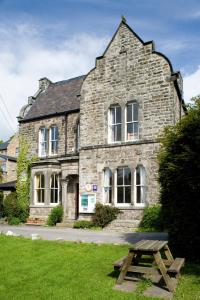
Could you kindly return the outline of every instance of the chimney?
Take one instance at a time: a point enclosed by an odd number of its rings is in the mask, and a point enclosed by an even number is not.
[[[52,82],[47,78],[45,77],[40,79],[39,80],[39,89],[43,91],[45,91]]]

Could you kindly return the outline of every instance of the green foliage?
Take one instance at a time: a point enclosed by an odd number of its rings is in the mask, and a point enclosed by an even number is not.
[[[93,217],[93,222],[95,225],[96,226],[102,227],[102,228],[109,224],[112,221],[117,218],[117,216],[120,212],[120,210],[118,208],[110,206],[97,203],[95,209],[95,211]]]
[[[16,189],[18,202],[20,209],[20,215],[18,216],[22,222],[25,222],[29,214],[29,200],[30,194],[29,196],[30,190],[30,166],[32,162],[36,160],[36,158],[30,158],[28,157],[29,147],[30,147],[23,137],[20,137],[20,150],[17,161],[17,184]]]
[[[3,201],[3,193],[4,192],[0,191],[0,218],[4,216],[4,212]]]
[[[59,206],[54,207],[51,211],[48,217],[47,221],[47,225],[51,226],[55,226],[57,222],[58,223],[62,222],[63,214],[63,207],[61,205],[57,205]]]
[[[0,144],[4,143],[4,141],[2,140],[0,140]]]
[[[84,220],[79,220],[81,221],[76,221],[74,224],[74,228],[81,229],[91,228],[95,226],[94,225],[93,222]]]
[[[173,251],[177,255],[183,256],[192,259],[199,259],[200,247],[200,236],[199,232],[200,224],[200,220],[199,216],[200,210],[200,152],[200,97],[195,99],[194,105],[189,108],[188,113],[177,125],[169,127],[165,130],[165,134],[161,140],[162,147],[159,156],[159,181],[161,185],[161,200],[164,224],[168,231],[169,235],[169,241]]]
[[[18,217],[20,213],[20,208],[18,204],[17,197],[17,196],[16,192],[12,192],[6,196],[3,203],[5,216],[9,219],[12,219],[14,217]]]
[[[156,205],[150,206],[145,208],[144,211],[143,217],[141,222],[139,228],[143,230],[143,229],[149,231],[162,231],[163,229],[163,220],[162,216],[161,205],[157,204]]]
[[[19,225],[20,223],[20,219],[17,217],[13,217],[8,219],[8,224],[11,225]]]

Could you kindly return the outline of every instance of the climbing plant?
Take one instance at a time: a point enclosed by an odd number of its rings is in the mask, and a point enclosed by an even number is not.
[[[37,159],[34,157],[30,158],[29,156],[29,152],[30,144],[26,142],[25,138],[21,136],[20,139],[20,149],[17,161],[17,183],[16,187],[17,197],[19,208],[19,219],[23,222],[25,222],[29,214],[29,208],[30,188],[30,164]]]

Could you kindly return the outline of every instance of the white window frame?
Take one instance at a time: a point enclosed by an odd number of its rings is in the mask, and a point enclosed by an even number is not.
[[[34,201],[36,205],[42,205],[42,207],[45,203],[45,191],[46,193],[45,188],[45,175],[42,173],[37,173],[39,174],[35,174],[34,179]],[[44,190],[44,202],[38,202],[37,191],[40,190],[40,191]],[[40,184],[41,182],[41,176],[44,176],[44,187],[37,187],[37,176],[40,176]]]
[[[134,206],[137,207],[145,207],[146,205],[146,187],[147,189],[146,182],[146,171],[144,167],[145,166],[139,165],[135,168],[134,175]],[[143,193],[143,198],[141,202],[139,203],[137,203],[137,190],[138,186],[141,190],[140,192],[141,196]],[[137,170],[138,168],[140,171],[140,184],[137,184],[137,180],[136,176]]]
[[[58,146],[59,146],[58,142],[59,140],[57,135],[57,139],[52,139],[52,131],[56,129],[54,128],[57,128],[57,133],[58,131],[58,126],[54,125],[50,127],[49,134],[49,154],[50,156],[54,156],[58,155]],[[53,146],[52,148],[52,143],[57,143],[57,152],[55,153],[52,152]],[[55,136],[55,133],[54,134]],[[59,133],[58,134],[59,136]]]
[[[136,101],[132,101],[134,102],[127,103],[125,110],[125,141],[134,141],[139,140],[139,106],[137,102]],[[137,133],[137,137],[133,137],[132,139],[128,139],[127,135],[128,133],[128,129],[127,131],[128,125],[129,124],[133,124],[134,127],[136,123],[138,127]],[[132,108],[132,119],[131,121],[127,121],[127,116],[128,106],[131,106]],[[134,106],[136,106],[138,111],[138,116],[137,120],[134,120]]]
[[[55,204],[55,206],[59,205],[60,201],[60,178],[59,174],[55,173],[52,173],[50,177],[50,205],[54,206]],[[58,183],[58,187],[56,189],[55,185],[53,188],[51,187],[52,179],[52,175],[55,179],[55,176],[57,176]],[[52,198],[51,200],[51,193],[52,189],[54,191],[54,196],[55,198],[55,193],[57,193],[58,201],[59,202],[51,202]],[[55,184],[55,180],[54,183]]]
[[[109,130],[108,139],[109,143],[118,143],[122,141],[122,109],[120,105],[114,105],[109,108],[108,118]],[[114,127],[118,126],[120,125],[121,127],[121,138],[120,140],[116,140],[116,141],[112,139],[113,126]],[[121,123],[112,123],[112,111],[114,108],[115,119],[116,121],[116,109],[119,108],[120,108],[121,112]]]
[[[109,169],[111,168],[105,168],[104,171],[104,176],[103,180],[104,180],[103,190],[104,196],[103,195],[104,203],[110,205],[113,203],[113,172]],[[108,176],[108,172],[112,173],[111,174],[111,186],[110,183],[109,179],[110,177]],[[111,194],[111,202],[109,202],[110,196],[110,192]]]
[[[115,173],[115,184],[114,182],[115,186],[115,205],[119,207],[130,207],[132,204],[132,175],[131,168],[127,166],[118,167]],[[123,187],[123,200],[125,200],[124,193],[125,195],[125,187],[130,187],[131,189],[131,198],[129,203],[124,203],[126,202],[120,203],[118,203],[117,194],[118,196],[118,187]],[[131,174],[131,183],[130,185],[126,185],[124,182],[124,169],[129,169]],[[118,171],[119,169],[123,169],[123,183],[122,185],[118,185],[117,182]]]
[[[41,129],[40,127],[39,134],[39,154],[38,152],[39,157],[46,157],[48,154],[48,129],[46,127],[42,127]],[[43,155],[42,151],[43,147],[47,150],[45,152]],[[42,140],[42,135],[44,135],[44,140]],[[46,133],[46,141],[45,138],[45,131]]]

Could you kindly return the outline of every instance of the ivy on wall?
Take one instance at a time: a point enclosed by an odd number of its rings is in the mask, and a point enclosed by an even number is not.
[[[30,144],[26,142],[25,138],[22,136],[20,136],[19,141],[20,149],[17,161],[17,183],[16,188],[18,204],[20,209],[19,210],[19,217],[22,222],[25,222],[29,214],[29,209],[30,189],[30,167],[32,162],[36,160],[36,157],[29,158],[29,152]]]

